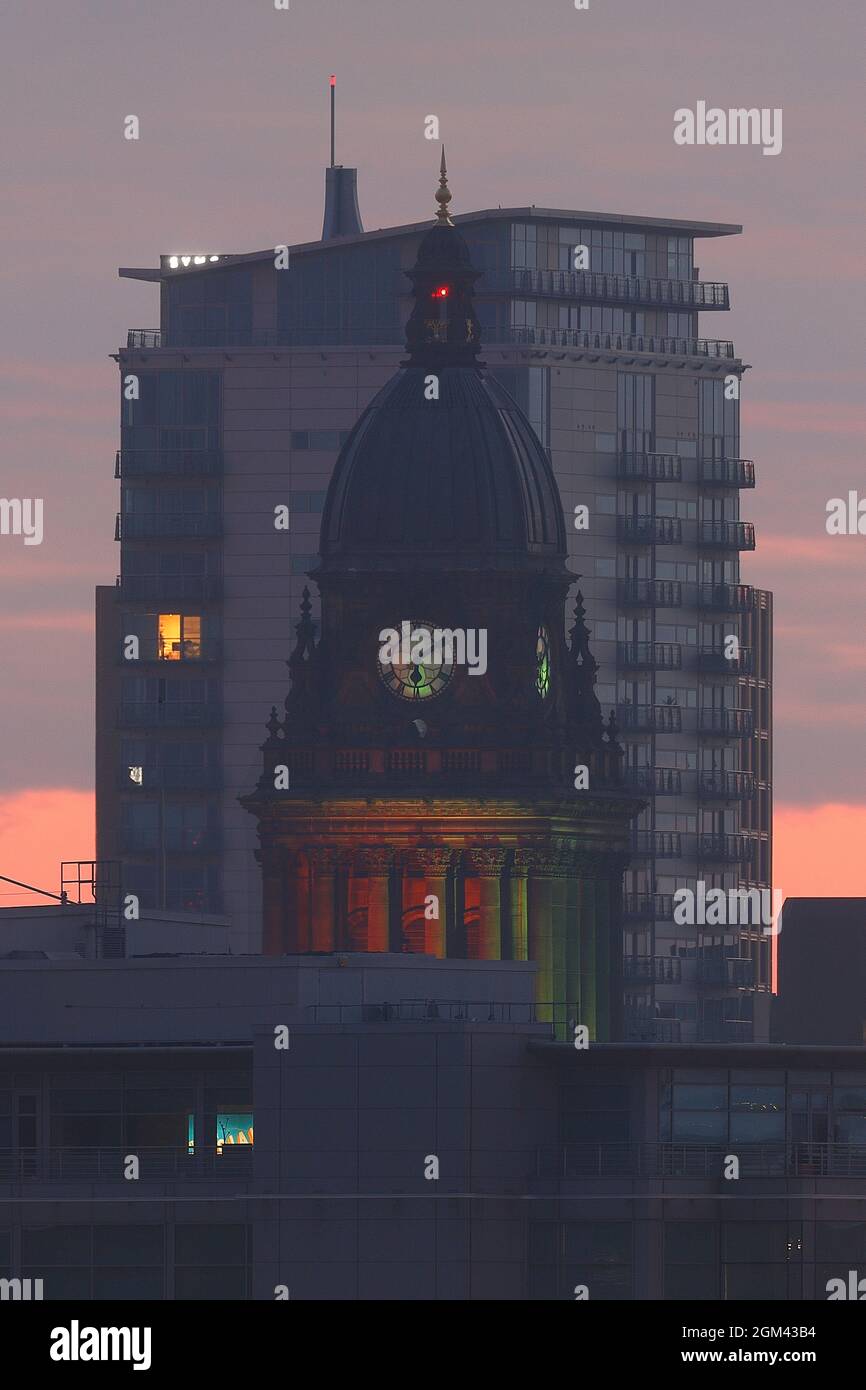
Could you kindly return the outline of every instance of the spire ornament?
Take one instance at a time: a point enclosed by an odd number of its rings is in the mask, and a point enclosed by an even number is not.
[[[447,183],[447,171],[444,145],[443,143],[440,165],[440,172],[439,187],[435,194],[435,198],[439,206],[436,215],[436,221],[437,225],[450,227],[454,225],[450,215],[449,206],[452,199],[452,194]]]

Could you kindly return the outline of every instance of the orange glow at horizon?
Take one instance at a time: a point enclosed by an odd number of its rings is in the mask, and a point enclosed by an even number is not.
[[[827,803],[809,808],[785,803],[776,805],[774,819],[774,862],[773,885],[786,897],[866,897],[866,870],[862,848],[866,835],[866,804]],[[0,796],[0,873],[57,893],[62,859],[90,859],[95,855],[94,793],[66,788],[46,788]],[[52,900],[0,883],[0,906],[49,905]]]

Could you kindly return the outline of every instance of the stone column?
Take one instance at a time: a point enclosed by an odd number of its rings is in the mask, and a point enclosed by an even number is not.
[[[432,845],[414,847],[401,853],[400,857],[403,871],[403,913],[415,906],[424,913],[424,952],[443,959],[446,954],[445,932],[447,875],[454,854],[450,848]],[[426,908],[425,900],[430,897],[436,900]],[[427,916],[428,912],[435,912],[436,916]]]
[[[501,959],[501,880],[507,852],[499,847],[482,846],[464,850],[464,860],[467,872],[478,879],[480,891],[479,958],[487,960]]]
[[[389,950],[389,885],[393,859],[393,850],[379,847],[362,847],[354,852],[354,872],[366,876],[368,882],[366,951],[371,952],[385,952]]]
[[[312,867],[312,934],[311,949],[315,951],[333,951],[335,947],[336,891],[337,849],[331,846],[317,846],[311,851]]]
[[[257,853],[262,872],[262,954],[272,956],[278,956],[291,949],[289,942],[290,923],[287,919],[287,904],[285,866],[285,856],[281,847],[270,847]]]
[[[538,1009],[539,1021],[552,1022],[553,1012],[549,1006],[553,999],[553,887],[557,866],[554,855],[542,850],[529,851],[528,906],[528,945],[529,959],[538,963],[536,981],[536,1002],[544,1007]]]
[[[509,873],[509,895],[511,960],[528,960],[528,863],[526,851],[518,849],[514,854]]]
[[[311,875],[309,855],[301,850],[286,853],[285,866],[286,881],[283,950],[289,954],[306,952],[311,949],[311,903],[310,899]]]

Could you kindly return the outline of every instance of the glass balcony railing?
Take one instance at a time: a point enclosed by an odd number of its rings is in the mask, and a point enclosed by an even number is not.
[[[705,708],[698,711],[698,733],[740,736],[750,736],[753,731],[753,712],[748,708]]]
[[[617,531],[618,539],[627,543],[646,545],[667,544],[680,544],[682,540],[682,523],[680,519],[646,515],[633,515],[617,517]]]
[[[630,920],[655,920],[668,921],[673,919],[674,905],[672,894],[647,893],[625,893],[623,899],[623,906],[624,916]]]
[[[168,449],[136,450],[125,449],[115,451],[115,478],[125,478],[161,474],[191,476],[214,476],[223,472],[223,451],[196,449]]]
[[[507,291],[535,296],[576,299],[586,302],[622,304],[675,311],[726,310],[730,307],[729,290],[725,283],[623,275],[605,272],[549,270],[517,267],[505,270],[485,272],[478,285],[478,292]]]
[[[755,488],[755,466],[752,460],[704,458],[699,461],[699,482],[705,486],[719,486],[743,488]]]
[[[656,669],[669,670],[680,669],[682,665],[682,649],[680,644],[651,642],[619,642],[617,646],[617,666],[629,669]]]
[[[222,575],[124,575],[119,578],[118,589],[119,597],[126,601],[151,600],[162,602],[179,602],[217,600],[222,597],[223,585]]]
[[[697,661],[697,669],[701,672],[708,672],[725,675],[747,675],[752,673],[753,667],[753,653],[751,649],[740,647],[736,656],[726,656],[723,650],[711,647],[701,647],[698,652]]]
[[[222,518],[219,513],[177,512],[117,513],[115,533],[115,540],[125,540],[163,538],[208,538],[219,537],[222,533]]]
[[[682,774],[680,770],[658,767],[651,768],[627,768],[624,773],[625,782],[638,791],[653,795],[680,795],[682,791]]]
[[[739,521],[703,521],[698,524],[698,543],[702,546],[751,551],[755,549],[755,529],[753,524]]]
[[[679,456],[657,453],[620,453],[617,460],[617,478],[625,480],[658,481],[678,482],[682,480],[682,460]]]
[[[697,586],[697,607],[730,613],[751,611],[754,603],[754,589],[751,585],[720,583],[702,583]]]
[[[622,729],[636,731],[682,732],[682,711],[679,706],[663,705],[637,704],[638,705],[618,705],[617,710],[617,718]]]
[[[680,959],[675,957],[625,956],[623,964],[623,976],[626,983],[679,983],[682,977]]]
[[[140,701],[124,702],[119,708],[118,721],[120,727],[218,727],[222,722],[222,705],[215,701],[192,701],[172,700],[168,701]]]
[[[743,800],[753,797],[755,790],[755,776],[753,772],[703,769],[699,774],[698,788],[701,799]]]
[[[678,581],[630,578],[618,580],[617,593],[618,601],[621,606],[638,607],[678,607],[682,605],[682,584]]]

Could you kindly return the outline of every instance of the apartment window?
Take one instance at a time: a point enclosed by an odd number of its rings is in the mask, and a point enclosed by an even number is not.
[[[620,447],[627,452],[641,453],[654,451],[654,376],[643,373],[617,372],[617,419]]]
[[[664,580],[675,580],[683,582],[697,582],[697,565],[693,563],[681,562],[674,562],[657,560],[655,567],[655,577]]]
[[[603,620],[594,622],[591,625],[594,638],[599,641],[616,640],[616,624],[612,621]]]
[[[45,1300],[162,1300],[164,1296],[163,1271],[163,1226],[142,1225],[77,1225],[33,1227],[22,1231],[22,1276],[43,1279]]]
[[[695,833],[697,829],[697,818],[695,814],[687,813],[677,813],[657,812],[655,819],[655,828],[660,831],[684,833]]]
[[[658,624],[656,628],[656,637],[659,642],[668,643],[674,643],[682,645],[697,645],[697,628],[690,626]]]
[[[693,263],[692,256],[693,243],[691,238],[686,237],[668,238],[667,249],[667,273],[669,279],[691,280]]]
[[[201,630],[201,617],[181,614],[159,614],[157,620],[158,642],[157,653],[159,660],[174,660],[201,659],[202,653]]]
[[[705,458],[737,457],[739,453],[739,401],[726,399],[724,378],[699,382],[699,433],[701,437],[701,456]]]
[[[546,448],[550,446],[550,369],[539,367],[517,368],[502,367],[490,370],[492,374],[523,410],[542,445]]]
[[[121,444],[123,450],[149,452],[213,450],[219,448],[220,400],[220,379],[218,374],[180,370],[169,371],[137,371],[139,382],[139,400],[121,400]]]
[[[595,573],[597,577],[613,578],[616,574],[616,559],[605,557],[595,557]]]
[[[676,338],[691,338],[693,331],[693,319],[690,313],[674,313],[668,312],[667,321],[666,336]]]
[[[697,698],[698,692],[694,687],[676,687],[658,686],[657,691],[657,704],[679,705],[684,708],[696,708],[698,702]]]
[[[689,520],[697,520],[697,502],[688,500],[657,497],[655,505],[655,514],[662,517],[674,517]]]
[[[252,298],[252,271],[248,268],[203,271],[169,280],[166,288],[168,299],[168,338],[170,343],[191,346],[218,346],[236,344],[247,344],[251,341],[253,309]]]
[[[341,448],[348,438],[350,431],[346,430],[292,430],[290,436],[292,450],[311,450],[327,452],[336,452]]]

